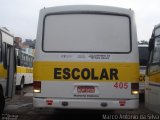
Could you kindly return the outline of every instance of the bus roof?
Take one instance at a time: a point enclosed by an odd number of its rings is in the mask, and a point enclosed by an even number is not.
[[[99,11],[103,11],[101,12],[105,11],[113,13],[126,14],[133,14],[133,11],[130,9],[115,7],[108,6],[92,5],[66,5],[64,6],[60,6],[45,8],[41,9],[41,13],[43,11],[44,13],[48,13],[53,12],[51,13],[56,12],[60,12],[71,11],[69,12],[76,11],[96,11],[94,12]]]

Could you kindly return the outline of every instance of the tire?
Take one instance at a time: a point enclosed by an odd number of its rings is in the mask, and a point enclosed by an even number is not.
[[[18,90],[22,90],[24,87],[24,80],[25,82],[24,75],[21,79],[20,85],[18,86]]]
[[[5,103],[5,98],[4,98],[2,86],[0,84],[0,117],[2,114],[4,109]]]

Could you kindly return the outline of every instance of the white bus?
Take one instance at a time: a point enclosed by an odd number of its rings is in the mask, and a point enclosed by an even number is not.
[[[127,9],[103,6],[81,5],[79,6],[62,6],[49,8],[45,8],[40,11],[40,14],[38,26],[35,56],[33,67],[34,89],[33,106],[37,108],[43,108],[47,107],[65,109],[136,109],[139,105],[139,66],[138,49],[136,29],[133,11]]]
[[[21,90],[22,88],[23,90],[24,85],[28,84],[32,84],[33,82],[33,63],[32,65],[34,57],[33,54],[30,54],[25,51],[21,49],[16,49],[17,63],[17,69],[16,80],[16,84],[17,88]]]
[[[147,107],[148,108],[160,114],[160,24],[159,24],[157,25],[156,25],[154,29],[149,43],[149,47],[150,53],[149,62],[147,70],[147,78],[145,83],[146,87],[145,96],[145,103]]]
[[[0,28],[0,117],[2,113],[5,105],[5,99],[10,98],[12,98],[15,92],[15,80],[16,64],[16,59],[15,50],[13,45],[14,41],[14,37],[10,32],[3,28]]]
[[[149,56],[148,45],[144,44],[140,44],[138,45],[139,53],[139,58],[140,70],[139,85],[139,89],[141,94],[144,94],[145,83],[146,69],[148,62]]]

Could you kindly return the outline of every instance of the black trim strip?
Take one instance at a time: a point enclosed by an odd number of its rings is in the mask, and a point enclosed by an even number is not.
[[[130,16],[125,14],[111,13],[104,11],[66,11],[62,12],[58,12],[46,14],[43,20],[43,24],[42,39],[42,51],[48,53],[98,53],[109,54],[107,53],[116,54],[127,54],[131,53],[132,49],[132,36],[131,32],[132,34],[131,25],[131,20]],[[129,23],[130,37],[130,50],[127,52],[100,52],[84,51],[48,51],[44,50],[44,37],[45,29],[44,31],[45,25],[45,20],[47,16],[54,15],[62,15],[64,14],[94,14],[107,15],[122,16],[127,17],[129,19]]]
[[[149,83],[149,85],[157,87],[160,87],[160,84],[157,84]]]
[[[152,76],[160,73],[160,71],[156,72],[153,73],[149,72],[148,76]]]
[[[51,97],[51,99],[62,99],[71,100],[69,99],[78,100],[80,99],[84,100],[88,99],[93,100],[97,99],[100,100],[114,100],[112,101],[126,100],[126,101],[129,100],[138,100],[138,98],[131,98],[133,99],[127,98],[103,98],[93,97],[89,97],[83,98],[85,97],[78,97],[68,98],[64,97],[66,98],[62,97]],[[33,98],[44,99],[48,99],[48,97],[35,97]]]

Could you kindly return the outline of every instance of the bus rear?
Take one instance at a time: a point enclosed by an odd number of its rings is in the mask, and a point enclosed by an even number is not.
[[[100,6],[60,6],[62,7],[57,7],[42,9],[40,12],[37,35],[36,47],[34,65],[34,92],[33,105],[37,108],[42,108],[46,107],[68,109],[133,109],[137,108],[139,104],[138,95],[139,66],[138,49],[136,30],[133,11],[125,9],[112,7]]]

